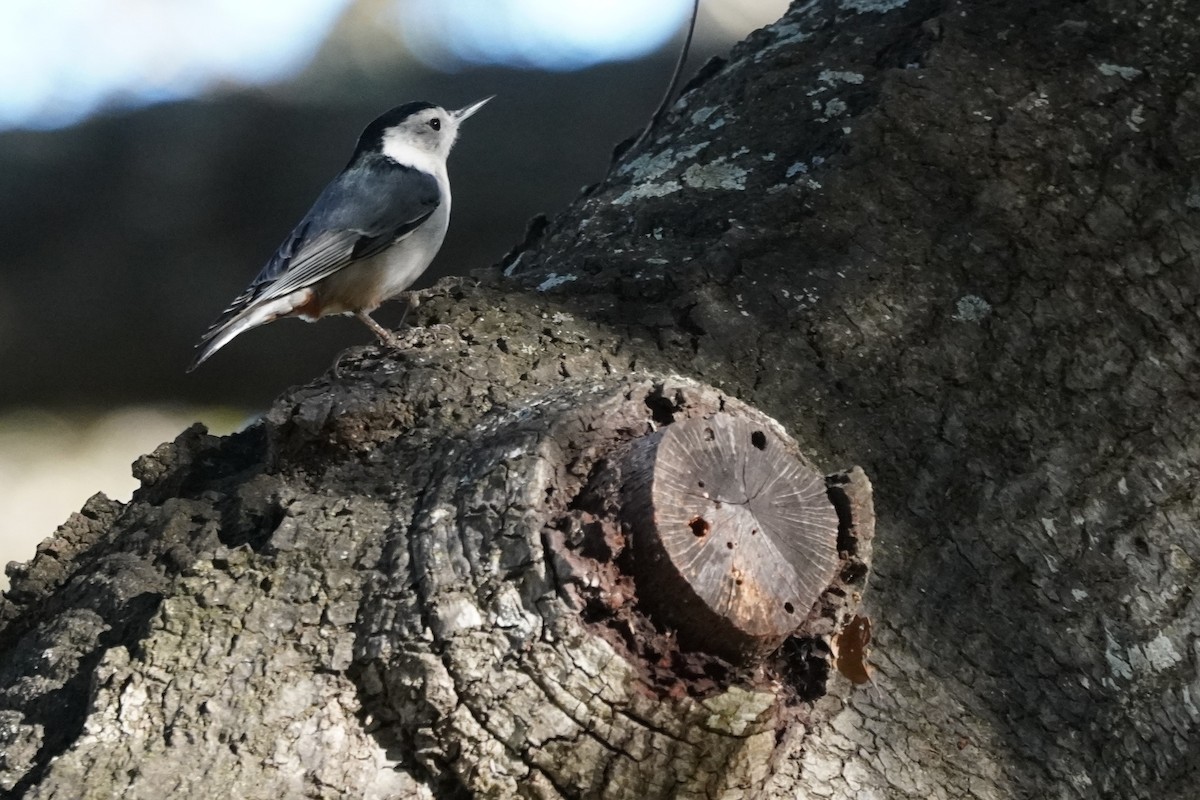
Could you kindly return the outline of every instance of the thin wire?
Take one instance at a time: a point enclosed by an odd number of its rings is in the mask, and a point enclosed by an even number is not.
[[[668,88],[657,109],[645,128],[629,149],[630,152],[640,146],[648,137],[651,132],[662,120],[671,104],[671,100],[678,86],[690,48],[697,21],[700,0],[693,0],[693,9],[684,43],[682,47]]]

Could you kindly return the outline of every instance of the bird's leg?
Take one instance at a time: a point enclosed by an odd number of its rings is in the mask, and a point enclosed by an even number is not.
[[[365,311],[360,310],[353,314],[374,332],[384,346],[397,350],[401,348],[399,340],[390,332],[380,325]],[[342,377],[340,369],[342,360],[348,354],[344,351],[336,357],[331,370],[337,380]]]
[[[398,324],[397,323],[397,328],[401,328],[404,324],[409,312],[418,307],[420,303],[419,298],[415,293],[407,293],[405,296],[405,306]]]
[[[384,345],[394,349],[400,349],[400,344],[398,339],[390,332],[373,320],[367,312],[361,310],[355,312],[355,316],[373,331]]]

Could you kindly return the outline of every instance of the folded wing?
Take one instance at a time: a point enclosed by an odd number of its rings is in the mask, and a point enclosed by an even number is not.
[[[441,202],[437,181],[432,175],[378,156],[369,156],[352,165],[325,188],[313,206],[248,287],[228,307],[201,338],[192,370],[240,333],[290,313],[294,308],[285,298],[315,284],[359,260],[375,255],[413,232],[431,216]]]

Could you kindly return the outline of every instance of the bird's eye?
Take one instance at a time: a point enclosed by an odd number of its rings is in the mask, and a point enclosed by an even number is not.
[[[439,118],[434,118],[429,121],[429,125],[433,130],[437,131],[441,129],[441,122]]]

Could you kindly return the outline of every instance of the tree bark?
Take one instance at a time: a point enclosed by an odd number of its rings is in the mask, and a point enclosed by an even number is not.
[[[1200,236],[1200,21],[1188,0],[1133,2],[829,0],[799,4],[693,81],[664,126],[556,219],[540,226],[494,272],[430,289],[404,352],[355,351],[333,376],[285,393],[258,426],[220,440],[195,427],[134,465],[144,486],[127,506],[96,496],[13,575],[0,615],[0,778],[15,797],[99,797],[1193,797],[1200,789],[1200,603],[1193,590],[1200,572],[1196,355]],[[837,573],[812,613],[776,652],[706,651],[638,603],[647,581],[621,557],[636,527],[622,498],[624,456],[664,427],[723,413],[781,427],[828,479],[839,520]],[[858,616],[869,564],[870,682],[863,684],[860,657],[867,623]],[[872,486],[881,530],[872,549]]]

